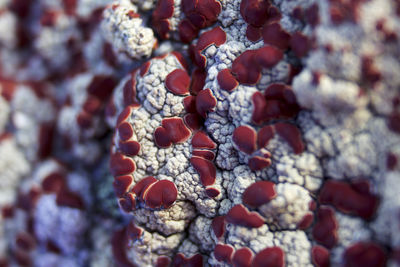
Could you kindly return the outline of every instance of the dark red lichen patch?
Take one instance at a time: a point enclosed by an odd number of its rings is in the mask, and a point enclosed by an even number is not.
[[[238,204],[231,208],[231,209],[226,216],[226,221],[235,225],[246,226],[244,227],[252,228],[256,228],[261,227],[264,223],[264,221],[262,217],[256,212],[251,212],[246,209],[242,204]]]
[[[234,60],[232,64],[232,68],[231,72],[241,84],[248,84],[252,85],[257,83],[261,76],[261,67],[257,63],[256,58],[257,50],[247,50]]]
[[[154,135],[155,142],[159,147],[163,148],[168,147],[172,144],[175,144],[184,142],[191,136],[191,132],[184,123],[183,119],[178,117],[168,118],[162,120],[162,125],[155,130]]]
[[[329,250],[325,248],[322,246],[316,245],[315,247],[314,245],[311,251],[312,260],[313,264],[317,267],[330,267],[330,255]]]
[[[266,22],[268,18],[267,14],[270,6],[270,2],[267,0],[242,0],[241,2],[240,9],[240,13],[244,20],[251,25],[256,27],[260,27]]]
[[[392,153],[388,153],[386,160],[386,167],[390,170],[394,170],[396,167],[398,163],[398,159],[396,155]]]
[[[212,45],[219,46],[225,43],[226,41],[226,34],[224,30],[223,31],[219,26],[212,29],[201,34],[197,43],[197,44],[194,49],[194,58],[196,65],[200,68],[204,69],[206,66],[206,57],[201,54],[206,48]]]
[[[190,82],[190,78],[188,74],[185,70],[181,69],[176,69],[167,75],[165,82],[165,83],[167,90],[177,95],[188,95],[189,93]]]
[[[216,260],[230,264],[232,260],[233,252],[234,254],[234,249],[232,246],[223,244],[217,244],[214,249],[214,255]]]
[[[186,112],[191,113],[196,113],[196,96],[191,95],[186,97],[183,100],[183,104]]]
[[[338,225],[335,217],[334,212],[332,208],[325,206],[321,206],[318,211],[316,218],[316,222],[313,228],[312,233],[315,240],[319,243],[330,249],[334,247],[337,243],[338,239],[337,232]]]
[[[218,239],[222,237],[224,237],[223,236],[225,232],[225,216],[216,216],[212,221],[211,226],[213,231],[215,235]]]
[[[186,114],[184,117],[184,121],[187,126],[193,131],[199,130],[203,125],[204,119],[199,114],[195,113],[190,113],[192,114]]]
[[[151,184],[143,194],[143,198],[147,207],[154,209],[164,208],[165,209],[171,207],[176,200],[178,192],[175,184],[168,180],[161,180]]]
[[[292,50],[296,57],[301,58],[307,55],[308,52],[310,48],[310,42],[307,36],[300,32],[295,32],[291,37],[290,42],[290,46]]]
[[[304,230],[310,227],[314,219],[314,215],[311,213],[307,213],[298,224],[297,227],[298,229],[303,230]]]
[[[133,241],[135,241],[139,239],[142,235],[144,231],[143,230],[143,229],[137,226],[134,222],[135,221],[131,221],[128,225],[127,227],[126,234],[127,238],[128,238]]]
[[[135,185],[132,189],[132,193],[133,191],[136,195],[136,196],[140,197],[141,200],[143,200],[143,195],[144,193],[150,185],[158,181],[157,179],[152,176],[149,176],[142,179],[137,183]]]
[[[253,42],[255,42],[259,40],[262,36],[261,28],[255,27],[249,24],[246,30],[246,35],[247,39]]]
[[[209,186],[214,184],[215,183],[216,175],[216,168],[213,162],[210,161],[196,156],[192,156],[190,160],[190,162],[195,170],[199,173],[201,182],[203,186]]]
[[[135,196],[131,193],[125,193],[118,201],[120,207],[124,212],[128,213],[132,211],[136,210],[136,200]]]
[[[158,34],[162,39],[167,39],[169,35],[170,27],[170,25],[168,19],[172,17],[174,12],[174,0],[159,0],[152,14],[152,22],[153,26]]]
[[[128,105],[138,106],[140,105],[136,98],[136,72],[138,71],[134,71],[131,75],[131,79],[128,80],[124,86],[123,90],[123,94],[124,106],[130,106]]]
[[[202,131],[199,131],[194,135],[192,139],[191,144],[193,148],[204,149],[215,149],[216,147],[216,145],[206,133]]]
[[[208,117],[207,116],[207,112],[212,112],[216,106],[217,105],[217,101],[210,89],[206,88],[208,89],[201,90],[198,94],[196,98],[196,105],[197,113],[204,118]]]
[[[149,61],[147,62],[146,62],[143,64],[142,65],[140,68],[140,73],[139,73],[142,78],[148,71],[151,65],[151,62]]]
[[[275,133],[275,130],[273,126],[268,125],[266,126],[265,126],[258,131],[257,138],[257,144],[259,148],[262,148],[267,146],[270,140],[274,137]]]
[[[249,159],[248,164],[249,168],[253,171],[258,171],[270,166],[272,162],[268,155],[268,157],[254,156]]]
[[[242,196],[243,203],[250,207],[251,207],[255,208],[267,203],[273,199],[277,196],[277,194],[275,190],[275,184],[271,182],[267,181],[258,181],[249,186],[244,192]]]
[[[271,247],[263,250],[256,254],[252,264],[252,267],[284,267],[285,265],[285,258],[284,253],[282,249],[278,247]]]
[[[178,253],[175,257],[173,261],[172,266],[177,267],[184,267],[189,266],[198,267],[202,267],[203,265],[203,259],[202,255],[198,254],[196,254],[189,258],[186,258],[182,253]]]
[[[217,189],[213,187],[208,187],[208,189],[207,187],[205,191],[206,195],[210,198],[214,198],[216,197],[220,194],[220,190]]]
[[[272,45],[282,50],[286,50],[289,46],[290,38],[290,34],[284,30],[278,22],[273,22],[264,26],[262,32],[264,43]]]
[[[189,43],[194,39],[195,39],[199,32],[199,29],[195,26],[187,19],[183,19],[179,24],[178,28],[179,36],[180,40],[185,43]]]
[[[236,250],[233,256],[232,261],[233,266],[242,267],[250,267],[253,259],[253,252],[248,248],[241,248],[237,250]]]
[[[117,129],[119,136],[119,137],[121,141],[126,141],[130,139],[132,137],[134,133],[133,128],[131,124],[125,121],[118,125]]]
[[[53,172],[45,177],[42,182],[41,184],[42,188],[45,193],[58,193],[65,185],[65,176],[62,174],[58,172]]]
[[[126,228],[117,231],[113,233],[112,240],[111,238],[112,253],[116,262],[118,266],[129,267],[137,267],[131,263],[128,258],[126,254],[126,249],[128,238],[127,240]]]
[[[243,151],[244,153],[251,154],[256,150],[256,146],[257,134],[255,130],[252,127],[248,126],[238,126],[234,131],[232,137],[233,143],[237,146],[239,150]]]
[[[210,161],[213,161],[215,157],[215,153],[213,151],[205,150],[193,150],[192,155],[195,156],[203,158]]]
[[[389,115],[388,124],[389,129],[398,134],[400,134],[400,113],[398,112],[393,112],[393,113]]]
[[[136,168],[134,161],[131,159],[118,152],[111,154],[110,165],[110,169],[113,176],[117,176],[126,175],[130,174],[134,172]]]
[[[130,187],[133,182],[133,180],[132,176],[128,175],[123,175],[125,176],[118,176],[114,178],[113,187],[114,187],[114,191],[117,197],[122,197],[124,193],[128,192],[128,191]]]
[[[133,157],[139,154],[141,146],[139,145],[141,144],[136,141],[120,141],[119,144],[119,149],[124,155]]]
[[[265,111],[267,107],[267,104],[264,95],[260,92],[255,92],[252,97],[253,109],[252,117],[252,121],[257,124],[260,124],[265,121]]]
[[[368,56],[364,56],[363,58],[362,56],[361,67],[361,71],[363,78],[363,80],[367,81],[372,84],[373,84],[381,80],[382,76],[381,72],[380,72],[374,64],[374,60],[372,57]]]
[[[266,68],[271,68],[275,66],[278,62],[282,60],[283,56],[283,52],[275,47],[273,46],[267,45],[257,50],[255,58],[258,64],[263,67]]]
[[[16,238],[16,243],[17,247],[25,251],[29,251],[33,249],[36,245],[36,243],[34,237],[28,233],[24,232],[22,232],[18,234]]]
[[[349,214],[355,215],[367,220],[373,217],[377,208],[379,201],[377,196],[373,195],[370,191],[369,185],[368,181],[361,180],[353,183],[349,184],[345,182],[329,180],[324,183],[321,189],[319,197],[320,204],[328,204],[333,206],[340,211],[344,213]]]
[[[218,83],[221,89],[229,92],[233,91],[238,85],[239,84],[235,77],[232,74],[230,70],[231,69],[223,69],[218,73],[217,78]]]
[[[161,256],[157,258],[157,261],[155,266],[158,267],[169,267],[171,263],[171,259],[169,257],[165,256]]]
[[[197,68],[192,72],[191,77],[191,82],[190,91],[192,95],[197,95],[203,88],[205,84],[206,74],[207,73],[203,70],[199,68]]]
[[[276,131],[292,148],[295,154],[299,154],[303,152],[304,150],[304,143],[303,143],[300,130],[294,125],[286,123],[276,123],[275,126]]]
[[[344,253],[343,259],[344,263],[344,267],[382,267],[386,266],[387,257],[386,253],[383,248],[376,244],[372,242],[361,242],[354,244],[346,249]]]

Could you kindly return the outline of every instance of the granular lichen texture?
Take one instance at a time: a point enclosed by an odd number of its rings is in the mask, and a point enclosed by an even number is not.
[[[0,267],[346,267],[400,267],[400,0],[0,0]]]

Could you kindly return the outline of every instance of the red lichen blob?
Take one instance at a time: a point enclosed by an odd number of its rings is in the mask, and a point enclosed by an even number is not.
[[[206,88],[208,89],[202,90],[198,93],[198,94],[196,98],[196,107],[198,114],[204,118],[208,117],[207,116],[207,112],[209,112],[213,111],[217,103],[217,101],[210,89]]]
[[[218,261],[223,262],[230,264],[232,260],[232,256],[234,251],[234,249],[232,246],[223,244],[217,244],[214,249],[214,253],[215,257]]]
[[[277,194],[275,190],[275,184],[271,182],[267,181],[258,181],[249,186],[244,192],[242,196],[243,202],[244,203],[250,207],[254,207],[255,208],[267,203],[277,196]]]
[[[330,267],[330,255],[329,250],[321,246],[317,245],[315,246],[313,246],[311,253],[312,257],[312,261],[316,267]]]
[[[185,95],[189,94],[190,78],[186,71],[182,69],[176,69],[167,75],[165,82],[166,88],[171,92],[174,94],[179,95]]]
[[[147,207],[154,209],[162,208],[166,209],[172,206],[172,205],[176,200],[178,192],[176,187],[174,183],[168,180],[161,180],[151,184],[145,191],[143,195],[143,198]]]
[[[249,126],[239,126],[234,130],[232,138],[233,141],[238,148],[240,150],[244,152],[244,153],[251,154],[256,150],[256,146],[257,134],[255,130]]]
[[[332,248],[336,245],[338,240],[337,231],[338,225],[334,215],[334,211],[329,207],[321,206],[317,213],[317,220],[313,228],[312,234],[315,240],[319,243],[323,245],[328,248]]]
[[[278,247],[271,247],[263,250],[256,254],[252,264],[252,267],[283,267],[285,266],[285,262],[284,253],[282,249]]]
[[[261,227],[264,223],[264,221],[262,217],[256,212],[249,212],[242,204],[238,204],[231,208],[231,209],[226,216],[226,221],[235,225],[238,225],[247,227],[252,228],[256,228]]]
[[[232,74],[230,70],[231,69],[224,69],[220,71],[217,76],[218,83],[222,90],[224,90],[230,92],[234,90],[238,85],[239,84],[235,77]]]
[[[250,267],[252,262],[253,256],[253,252],[248,248],[241,248],[237,250],[236,250],[233,256],[232,262],[234,267]]]
[[[216,173],[216,168],[214,164],[210,161],[196,156],[192,156],[190,160],[190,162],[196,171],[199,173],[201,182],[203,186],[207,186],[212,185],[215,183]]]
[[[346,249],[343,258],[345,267],[382,267],[386,266],[387,257],[385,251],[378,245],[374,243],[370,242],[360,242],[353,245]]]
[[[294,125],[286,123],[276,123],[275,126],[276,131],[281,137],[287,141],[292,148],[295,154],[299,154],[303,152],[304,150],[304,144],[301,137],[301,133],[299,129]]]

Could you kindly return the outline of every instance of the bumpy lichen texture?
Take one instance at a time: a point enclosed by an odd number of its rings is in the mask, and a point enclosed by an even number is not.
[[[0,169],[0,194],[0,264],[44,266],[170,266],[317,267],[340,266],[400,266],[400,202],[398,198],[400,171],[400,4],[397,0],[116,0],[0,1]]]

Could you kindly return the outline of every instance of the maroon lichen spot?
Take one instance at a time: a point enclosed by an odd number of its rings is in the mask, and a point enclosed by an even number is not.
[[[345,252],[343,257],[344,263],[344,267],[382,267],[386,266],[387,257],[385,252],[383,248],[376,244],[372,242],[359,242],[347,248]]]
[[[174,8],[174,0],[159,0],[152,14],[152,22],[155,29],[162,39],[164,39],[168,38],[168,34],[170,30],[170,26],[168,20],[170,18],[173,16]]]
[[[319,8],[317,3],[314,4],[310,6],[310,7],[306,9],[305,14],[306,21],[311,25],[315,27],[319,22]]]
[[[290,46],[292,50],[296,57],[301,58],[307,55],[308,52],[310,48],[310,42],[307,36],[300,32],[295,32],[291,37],[290,42]]]
[[[19,248],[25,251],[27,251],[32,250],[35,246],[35,241],[32,235],[29,234],[24,232],[22,232],[18,234],[16,238],[16,244],[18,247]]]
[[[65,176],[58,172],[54,172],[46,176],[43,180],[41,185],[44,192],[51,192],[56,193],[60,191],[65,185]]]
[[[210,161],[196,156],[192,156],[190,160],[190,162],[196,171],[199,173],[201,182],[203,186],[209,186],[214,184],[215,183],[216,173],[216,168],[213,162]]]
[[[388,125],[389,129],[390,129],[394,132],[398,134],[400,134],[400,112],[394,112],[389,116]]]
[[[313,236],[316,241],[321,244],[330,249],[334,247],[337,243],[338,239],[337,232],[338,225],[335,217],[334,212],[332,208],[325,206],[319,208],[317,215],[317,219],[312,231]]]
[[[151,63],[149,60],[148,62],[146,62],[143,64],[142,65],[140,68],[140,76],[143,77],[148,71],[150,67]]]
[[[120,151],[125,155],[130,156],[134,156],[138,155],[139,152],[141,147],[140,145],[141,144],[136,141],[124,141],[126,142],[120,141],[118,146]]]
[[[234,250],[234,249],[232,246],[223,244],[217,244],[214,249],[214,255],[216,260],[222,262],[224,262],[229,264],[231,263]]]
[[[269,44],[275,46],[280,49],[285,50],[289,47],[290,35],[289,33],[284,30],[278,22],[272,22],[272,23],[265,25],[262,32],[263,38],[265,44]]]
[[[135,221],[132,221],[128,224],[127,229],[126,235],[130,240],[134,241],[138,240],[142,235],[143,233],[143,229],[137,226],[134,222]]]
[[[124,212],[128,213],[132,211],[136,210],[136,199],[134,195],[130,193],[126,193],[120,198],[119,198],[118,202],[120,207]]]
[[[242,0],[241,2],[240,9],[240,13],[244,20],[251,25],[256,27],[260,27],[266,22],[268,18],[267,14],[270,6],[270,2],[266,0]]]
[[[133,128],[131,124],[125,121],[120,124],[119,125],[117,129],[118,129],[118,131],[119,137],[121,141],[126,141],[130,139],[133,135]]]
[[[77,119],[77,123],[79,127],[83,129],[87,129],[91,127],[92,125],[92,121],[93,117],[92,115],[87,113],[83,111],[82,112],[78,114]]]
[[[252,97],[253,108],[252,121],[257,124],[261,124],[265,119],[265,115],[264,113],[267,105],[266,100],[264,96],[261,92],[255,92]]]
[[[157,179],[152,176],[149,176],[142,179],[137,183],[135,185],[132,189],[132,193],[133,192],[139,197],[142,199],[143,194],[150,185],[158,181]]]
[[[122,197],[124,193],[126,193],[133,182],[133,180],[132,176],[128,175],[123,175],[125,176],[120,176],[114,177],[113,188],[114,186],[114,191],[117,197]]]
[[[132,106],[128,106],[124,108],[124,109],[119,115],[117,119],[117,126],[128,119],[131,115],[132,111]]]
[[[176,69],[167,75],[165,82],[165,83],[167,90],[177,95],[185,95],[189,94],[190,78],[188,74],[185,70],[181,69]]]
[[[197,113],[204,118],[208,117],[207,116],[207,112],[209,112],[213,111],[217,104],[217,101],[210,89],[206,88],[208,89],[201,90],[198,94],[196,98],[196,105]]]
[[[258,171],[270,166],[271,164],[272,163],[270,158],[266,157],[256,156],[254,156],[249,159],[248,164],[249,168],[253,171]]]
[[[213,141],[206,133],[202,131],[198,131],[193,137],[191,141],[191,144],[193,148],[202,149],[214,149],[216,148],[216,144]]]
[[[303,143],[300,130],[294,125],[286,123],[276,123],[275,126],[276,131],[292,148],[295,154],[299,154],[303,152],[304,150],[304,143]]]
[[[169,267],[171,263],[171,259],[169,257],[165,256],[161,256],[157,258],[156,265],[154,266],[159,267]]]
[[[248,154],[252,154],[256,149],[257,134],[255,130],[252,127],[248,126],[239,126],[234,130],[233,134],[232,139],[234,143],[238,148],[240,150]]]
[[[136,81],[135,74],[136,76],[136,71],[134,71],[131,76],[132,76],[132,78],[128,80],[124,86],[123,90],[123,94],[124,106],[134,105],[135,106],[139,106],[139,104],[136,98]]]
[[[275,66],[278,62],[282,60],[283,56],[283,52],[275,47],[273,46],[267,45],[257,50],[255,58],[258,64],[263,67],[266,68],[271,68]]]
[[[108,99],[112,93],[116,85],[116,81],[111,77],[103,75],[97,75],[99,76],[94,76],[92,80],[87,89],[88,93],[95,96],[102,101],[104,101]]]
[[[183,100],[183,104],[186,112],[191,113],[196,113],[196,96],[191,95],[186,97]]]
[[[262,217],[256,212],[251,212],[246,209],[242,204],[238,204],[231,208],[231,209],[226,216],[226,221],[235,225],[238,225],[250,228],[256,228],[261,227],[264,223],[264,221]]]
[[[162,126],[157,128],[154,134],[155,143],[162,148],[169,147],[173,142],[173,144],[185,142],[190,136],[191,132],[184,123],[183,119],[178,117],[168,118],[162,120]]]
[[[195,113],[190,113],[192,114],[186,114],[184,117],[184,121],[187,126],[193,131],[199,130],[203,125],[204,119],[199,114]]]
[[[398,159],[396,155],[392,153],[388,153],[387,155],[386,162],[386,167],[390,170],[394,170],[396,167],[398,163]]]
[[[126,157],[122,154],[118,152],[111,154],[110,165],[110,169],[113,176],[117,176],[126,175],[130,174],[134,172],[136,168],[134,161],[130,158]]]
[[[317,267],[330,267],[330,255],[329,250],[328,250],[322,246],[316,245],[315,247],[314,245],[311,251],[312,260],[313,264]]]
[[[298,223],[297,228],[301,230],[304,230],[310,227],[314,219],[314,215],[310,212],[305,215],[304,216],[300,222]]]
[[[249,186],[244,192],[242,196],[243,203],[250,207],[256,208],[262,205],[267,203],[273,199],[277,196],[277,194],[275,190],[275,184],[271,182],[267,181],[258,181]]]
[[[254,258],[252,265],[252,267],[284,267],[285,265],[285,260],[284,253],[282,249],[278,247],[271,247],[269,248],[263,249],[262,251],[258,252]]]
[[[259,40],[262,36],[261,28],[252,26],[253,25],[248,25],[247,29],[246,30],[246,36],[249,41],[255,42]]]
[[[209,188],[206,188],[205,192],[208,197],[213,198],[217,197],[220,193],[221,192],[217,189],[212,187],[207,187]]]
[[[377,82],[382,78],[382,74],[380,72],[376,67],[374,64],[374,61],[372,57],[368,56],[363,56],[365,57],[362,57],[361,71],[364,79],[365,80],[373,84]]]
[[[192,155],[195,156],[203,158],[210,161],[213,161],[215,157],[215,153],[213,151],[205,150],[193,150]]]
[[[178,192],[175,184],[168,180],[160,180],[150,185],[145,191],[143,195],[143,198],[147,207],[154,209],[164,208],[165,209],[171,207],[176,200]]]
[[[179,253],[175,256],[175,257],[173,261],[172,266],[177,267],[184,267],[188,266],[193,267],[202,267],[203,265],[203,259],[202,255],[198,254],[196,254],[189,258],[186,258],[183,254]]]
[[[233,256],[232,261],[234,267],[250,267],[253,259],[253,252],[248,248],[246,247],[236,250]]]
[[[210,26],[216,21],[218,16],[222,9],[222,7],[219,1],[213,0],[204,0],[200,1],[196,0],[197,1],[191,0],[182,0],[182,11],[190,21],[190,22],[198,28],[202,28]]]
[[[66,189],[64,189],[57,194],[56,201],[57,205],[62,206],[64,206],[79,209],[83,209],[84,207],[83,198],[82,200],[81,196],[74,192],[69,191]]]
[[[231,69],[223,69],[218,73],[217,78],[218,83],[222,90],[224,90],[230,92],[234,90],[238,85],[239,84],[235,77],[232,74],[230,70]]]
[[[216,216],[212,221],[211,226],[215,235],[218,239],[222,237],[224,235],[225,231],[225,216]]]
[[[205,84],[206,74],[207,73],[203,70],[199,68],[197,68],[192,72],[191,77],[191,83],[190,90],[191,94],[196,95],[202,90]]]
[[[236,77],[237,81],[243,84],[250,84],[252,85],[257,83],[261,76],[261,67],[257,63],[256,58],[257,50],[247,50],[234,60],[232,64],[232,68],[231,73]]]
[[[112,240],[111,238],[112,253],[116,262],[118,266],[129,267],[135,267],[135,265],[130,262],[126,254],[127,239],[126,234],[126,228],[117,231],[113,233]]]
[[[285,119],[293,117],[299,112],[300,108],[297,102],[296,96],[290,86],[282,83],[274,83],[267,87],[264,92],[264,96],[266,101],[264,112],[264,121],[267,121],[271,119],[278,119],[280,118]]]
[[[335,208],[344,213],[355,215],[367,220],[373,217],[377,208],[379,202],[378,197],[374,195],[370,192],[369,185],[368,181],[360,181],[356,183],[350,184],[345,182],[329,180],[324,183],[320,192],[319,199],[320,203],[333,205]]]
[[[212,45],[219,46],[225,43],[226,41],[226,34],[224,30],[223,31],[219,26],[212,29],[201,34],[195,48],[195,55],[194,53],[195,61],[196,65],[201,68],[205,68],[206,64],[206,58],[200,53],[208,47]]]
[[[179,24],[178,28],[179,36],[180,40],[185,43],[189,43],[198,35],[199,31],[199,29],[192,24],[188,19],[183,19]]]

